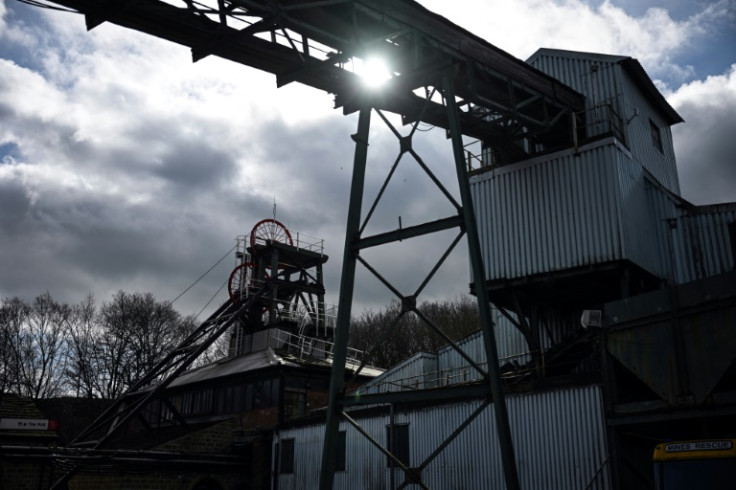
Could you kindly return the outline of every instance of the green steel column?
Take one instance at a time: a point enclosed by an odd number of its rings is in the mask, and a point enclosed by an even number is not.
[[[493,404],[506,485],[507,490],[519,490],[519,483],[508,417],[498,363],[498,356],[488,294],[486,287],[485,272],[482,258],[467,171],[465,167],[463,146],[459,115],[455,102],[455,97],[452,79],[446,75],[444,85],[450,132],[463,212],[463,216],[469,249],[469,255],[479,308],[480,324],[483,334],[488,366]]]
[[[339,424],[339,411],[338,400],[344,393],[345,366],[355,278],[357,252],[353,244],[359,237],[361,213],[367,157],[371,113],[372,109],[368,104],[363,104],[359,117],[357,133],[353,137],[356,144],[345,240],[339,298],[338,313],[333,352],[333,361],[329,392],[328,406],[319,485],[319,490],[331,490],[333,486]]]

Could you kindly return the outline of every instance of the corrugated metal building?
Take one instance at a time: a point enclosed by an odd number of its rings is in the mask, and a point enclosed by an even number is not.
[[[600,386],[581,386],[552,391],[510,395],[507,401],[522,489],[575,490],[611,488],[601,390]],[[481,489],[504,488],[502,465],[497,448],[488,442],[497,440],[494,417],[490,406],[486,406],[464,431],[443,451],[433,459],[426,461],[445,438],[481,407],[481,401],[471,400],[442,405],[397,409],[391,417],[384,411],[362,414],[353,414],[362,427],[386,447],[390,426],[405,428],[405,435],[397,438],[395,449],[409,466],[414,468],[424,465],[421,472],[423,483],[430,488],[445,489]],[[324,430],[322,423],[282,430],[274,436],[274,459],[280,462],[275,488],[301,490],[317,489]],[[343,422],[339,430],[345,431],[341,470],[335,473],[335,488],[376,490],[397,488],[404,480],[402,470],[391,468],[386,456],[381,453],[351,425]]]
[[[656,438],[697,433],[698,427],[722,427],[723,418],[709,425],[702,406],[667,402],[645,387],[656,383],[637,372],[638,360],[628,358],[628,338],[657,339],[644,329],[654,322],[673,332],[662,356],[676,356],[669,346],[682,341],[676,332],[681,312],[674,300],[667,311],[644,312],[655,320],[642,320],[624,333],[581,327],[581,312],[654,291],[671,298],[679,297],[675,286],[733,271],[736,246],[736,204],[697,207],[681,199],[670,126],[683,120],[659,93],[637,60],[627,57],[542,49],[527,62],[586,96],[586,111],[573,116],[574,145],[565,149],[546,139],[527,149],[535,156],[518,162],[494,162],[494,148],[484,147],[483,166],[471,172],[471,186],[490,296],[494,304],[495,334],[503,376],[512,393],[507,398],[521,488],[649,488],[651,447]],[[389,426],[404,427],[396,439],[407,447],[394,447],[410,467],[421,466],[422,483],[431,488],[504,488],[492,413],[488,407],[432,461],[422,465],[438,444],[482,403],[472,399],[441,404],[378,406],[351,414],[380,444],[388,445]],[[435,353],[418,353],[360,388],[365,394],[450,387],[478,382],[481,376],[456,349],[448,346]],[[318,480],[324,427],[320,422],[280,430],[274,438],[274,460],[283,464],[274,468],[275,489],[315,488]],[[349,424],[343,423],[344,445],[334,488],[398,488],[404,481],[404,472],[388,468],[387,458]],[[710,377],[708,387],[696,400],[727,400],[711,393],[736,387],[736,374],[725,367],[736,355],[727,348],[721,355],[723,369]],[[482,366],[487,363],[482,334],[476,333],[456,343],[468,358]],[[708,306],[708,299],[697,308],[714,308],[716,318],[730,318],[731,310],[721,304]],[[697,284],[687,286],[683,291],[700,290]],[[711,326],[697,331],[709,336]],[[656,374],[656,362],[646,365]],[[731,413],[725,404],[718,413]],[[723,325],[716,325],[718,335],[723,334]]]
[[[559,311],[561,297],[549,291],[551,282],[556,294],[564,289],[574,309],[599,308],[604,302],[728,271],[734,266],[733,224],[736,205],[695,206],[681,199],[670,126],[683,121],[652,84],[638,61],[628,57],[541,49],[528,60],[530,64],[586,95],[586,112],[575,116],[576,146],[551,152],[540,146],[537,157],[516,163],[494,166],[490,160],[470,178],[485,265],[487,285],[495,303],[511,306],[513,291],[535,296],[535,302],[555,302]]]
[[[419,352],[362,385],[359,390],[361,394],[379,393],[395,391],[434,388],[472,382],[480,380],[481,376],[456,349],[448,345],[433,353]],[[497,309],[493,309],[496,340],[500,365],[512,365],[517,368],[530,362],[532,357],[525,339],[519,330],[511,321],[499,313]],[[485,369],[488,364],[481,330],[459,340],[456,344],[469,358]],[[554,341],[545,335],[542,340],[543,349],[551,347]]]
[[[566,84],[586,96],[587,130],[586,138],[594,137],[609,131],[610,110],[620,118],[622,130],[618,137],[630,148],[633,159],[649,172],[671,192],[680,193],[670,126],[683,121],[656,88],[638,61],[630,57],[568,51],[553,49],[540,49],[527,60],[529,64]],[[652,145],[652,125],[656,126],[660,141],[659,145]]]

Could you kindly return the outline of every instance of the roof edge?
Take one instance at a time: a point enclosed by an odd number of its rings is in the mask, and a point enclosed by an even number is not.
[[[663,114],[669,126],[685,121],[668,102],[662,94],[657,88],[654,83],[638,60],[629,56],[617,55],[550,48],[540,48],[525,61],[530,64],[542,56],[547,55],[552,55],[562,57],[581,57],[593,60],[620,64],[631,78],[640,90],[651,99]]]

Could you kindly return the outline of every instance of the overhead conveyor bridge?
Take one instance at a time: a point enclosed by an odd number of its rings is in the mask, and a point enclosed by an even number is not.
[[[454,87],[463,134],[479,140],[495,150],[500,161],[516,161],[529,155],[536,145],[571,137],[571,113],[584,111],[584,96],[411,0],[214,0],[202,2],[145,0],[53,0],[84,15],[89,30],[107,21],[190,47],[194,61],[213,55],[275,74],[278,86],[297,82],[334,94],[336,107],[341,107],[345,113],[356,112],[368,96],[372,107],[402,115],[404,123],[419,121],[450,130],[442,100],[425,103],[450,67],[454,77]],[[353,61],[381,55],[394,77],[379,91],[366,91],[355,71]]]

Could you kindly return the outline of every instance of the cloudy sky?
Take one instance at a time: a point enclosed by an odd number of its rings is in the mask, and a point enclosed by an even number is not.
[[[32,298],[46,291],[61,301],[77,302],[90,292],[101,302],[117,290],[153,292],[161,301],[173,299],[222,257],[227,258],[174,305],[183,313],[198,313],[214,295],[216,305],[226,297],[221,289],[236,261],[229,252],[237,235],[246,234],[259,219],[275,216],[291,229],[325,239],[328,301],[336,304],[353,149],[349,135],[355,131],[357,119],[334,110],[330,95],[293,84],[277,90],[273,76],[211,57],[193,64],[187,49],[108,24],[86,32],[82,16],[30,7],[15,0],[0,0],[0,297]],[[627,55],[637,58],[686,122],[673,128],[683,195],[697,205],[736,200],[736,1],[463,0],[461,11],[455,2],[424,0],[420,3],[523,60],[542,47]],[[386,198],[376,211],[375,229],[395,228],[400,215],[404,225],[447,216],[451,208],[432,191],[432,184],[403,162]],[[417,262],[406,261],[406,251],[421,263],[432,264],[451,236],[439,236],[422,245],[429,252],[416,255],[417,243],[402,243],[383,253],[380,269],[407,294],[418,286]],[[466,292],[469,275],[464,252],[453,254],[425,298],[447,298]],[[380,133],[372,139],[368,185],[373,194],[396,155],[396,142]],[[428,131],[418,143],[443,181],[454,180],[443,133]],[[356,294],[357,309],[385,304],[390,296],[361,272]]]

